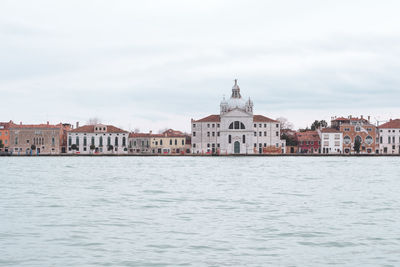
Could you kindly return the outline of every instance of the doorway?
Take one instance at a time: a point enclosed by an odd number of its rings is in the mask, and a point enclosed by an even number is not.
[[[240,144],[237,140],[235,143],[234,141],[234,152],[235,154],[239,154],[240,152]]]

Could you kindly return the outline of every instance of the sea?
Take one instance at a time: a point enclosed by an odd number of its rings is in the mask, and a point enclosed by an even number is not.
[[[99,157],[0,157],[0,266],[236,266],[400,266],[400,157]]]

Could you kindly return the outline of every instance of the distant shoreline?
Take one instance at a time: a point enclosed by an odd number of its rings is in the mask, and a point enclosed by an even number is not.
[[[0,154],[0,157],[400,157],[400,154],[353,154],[349,155],[345,154],[240,154],[236,155],[232,154],[228,155],[209,155],[187,154],[182,155],[168,154],[118,154],[103,154],[99,155],[93,154],[68,154],[46,155],[14,155]]]

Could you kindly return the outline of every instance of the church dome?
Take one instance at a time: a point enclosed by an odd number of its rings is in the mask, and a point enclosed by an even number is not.
[[[244,100],[241,98],[231,98],[227,101],[228,103],[228,109],[231,110],[236,109],[234,108],[245,109],[246,104]]]

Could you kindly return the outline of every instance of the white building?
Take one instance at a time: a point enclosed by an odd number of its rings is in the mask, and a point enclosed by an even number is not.
[[[230,99],[223,99],[220,105],[220,115],[211,115],[198,120],[191,120],[191,130],[192,136],[191,140],[192,146],[192,153],[197,154],[209,153],[228,154],[254,154],[281,153],[285,153],[285,141],[280,139],[280,122],[261,115],[253,115],[253,103],[250,98],[246,101],[242,98],[239,87],[236,79]]]
[[[317,131],[320,137],[321,141],[321,152],[324,154],[341,154],[343,151],[343,133],[333,128],[323,128],[322,130],[318,129]]]
[[[400,119],[395,119],[383,124],[378,127],[379,131],[379,153],[382,154],[400,154]]]
[[[80,127],[68,132],[68,153],[79,154],[127,154],[128,152],[127,146],[129,133],[128,132],[111,125],[95,124],[97,125],[87,125]]]

